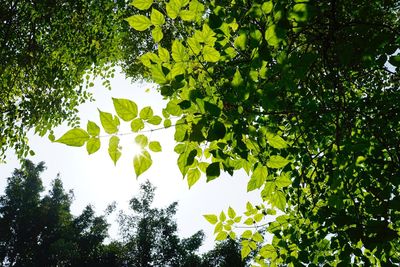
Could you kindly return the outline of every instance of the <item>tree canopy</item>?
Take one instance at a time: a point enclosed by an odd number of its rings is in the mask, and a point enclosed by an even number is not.
[[[252,251],[257,251],[254,261],[260,266],[272,265],[311,266],[326,264],[335,266],[362,265],[396,265],[400,263],[399,246],[399,161],[400,127],[399,92],[400,38],[399,1],[338,1],[291,1],[230,1],[220,0],[201,3],[196,0],[172,0],[168,1],[134,0],[132,4],[141,12],[126,19],[133,28],[140,32],[149,32],[157,45],[139,58],[145,68],[143,75],[158,84],[160,93],[170,101],[163,111],[164,120],[155,114],[149,106],[138,111],[135,101],[114,98],[116,114],[100,113],[102,128],[110,135],[109,150],[112,159],[115,163],[121,154],[118,145],[119,118],[130,123],[133,132],[141,132],[146,124],[171,126],[171,118],[175,118],[175,150],[179,155],[177,163],[190,188],[197,182],[203,172],[209,181],[216,179],[222,170],[231,174],[243,168],[250,177],[247,190],[259,190],[263,203],[259,205],[247,203],[245,216],[238,216],[232,208],[218,215],[207,215],[206,219],[214,224],[218,240],[237,236],[231,227],[240,222],[255,226],[242,234],[242,256],[246,257]],[[69,145],[80,146],[86,144],[89,153],[94,153],[100,145],[98,126],[90,122],[87,129],[72,129],[56,141]],[[140,133],[135,140],[145,150],[139,155],[134,156],[133,165],[138,176],[148,169],[152,162],[149,150],[156,152],[161,149]],[[271,223],[259,225],[268,215],[275,215],[276,209],[284,212]],[[163,43],[165,29],[173,31],[172,40]],[[273,236],[271,242],[267,242],[260,229],[265,229]]]

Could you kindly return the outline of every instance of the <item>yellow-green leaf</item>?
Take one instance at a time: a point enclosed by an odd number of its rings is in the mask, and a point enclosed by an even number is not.
[[[148,139],[145,135],[139,134],[141,135],[137,135],[135,138],[135,140],[136,144],[137,144],[142,148],[146,147],[148,144]]]
[[[136,176],[138,177],[147,170],[149,169],[152,164],[152,160],[150,154],[145,150],[142,151],[142,152],[137,155],[134,156],[133,163]]]
[[[112,98],[114,106],[115,109],[117,114],[122,120],[126,121],[130,121],[134,119],[137,116],[138,110],[136,103],[132,101],[127,99],[113,98]]]
[[[101,145],[100,140],[100,139],[96,137],[92,137],[87,141],[86,146],[86,148],[89,155],[94,153],[98,151]]]
[[[157,141],[151,141],[149,144],[149,149],[154,152],[161,152],[162,150],[161,144]]]
[[[220,231],[216,237],[215,240],[220,241],[221,241],[225,240],[228,236],[228,235],[226,231]]]
[[[152,24],[150,20],[150,19],[143,15],[134,15],[126,19],[126,20],[129,24],[132,27],[136,30],[141,31],[143,31],[149,28]]]
[[[203,215],[203,216],[208,222],[212,224],[216,224],[218,221],[218,217],[215,215],[210,214],[208,215]]]
[[[228,210],[228,214],[229,218],[233,219],[234,217],[235,219],[236,213],[233,208],[229,207]]]
[[[268,143],[273,147],[278,149],[282,149],[287,147],[287,142],[281,137],[277,135],[275,135],[271,133],[267,133],[266,136]]]
[[[288,159],[281,157],[283,156],[277,155],[273,155],[275,156],[271,156],[267,162],[267,166],[271,168],[277,168],[277,169],[285,167],[290,161]]]
[[[160,61],[161,59],[163,63],[164,62],[168,63],[170,60],[170,55],[167,49],[163,48],[160,44],[159,46],[158,49],[158,55],[160,59]]]
[[[118,131],[119,121],[116,117],[113,117],[111,113],[105,112],[100,111],[102,110],[98,110],[100,115],[100,119],[102,126],[106,133],[111,134],[113,134],[117,132]]]
[[[180,41],[176,40],[174,40],[172,46],[172,57],[176,62],[180,62],[185,61],[188,59],[186,49]]]
[[[119,146],[119,141],[120,141],[119,137],[115,136],[112,136],[109,141],[109,145],[108,152],[110,157],[116,166],[116,164],[121,155],[120,149]]]
[[[131,129],[133,132],[137,132],[143,129],[144,127],[144,123],[142,119],[138,118],[137,118],[133,120],[132,119],[131,125]]]
[[[79,147],[84,145],[89,138],[89,134],[84,130],[80,128],[76,128],[68,131],[62,136],[57,140],[55,142],[61,143],[65,144],[69,146],[74,146]]]
[[[141,119],[146,120],[147,120],[153,117],[153,111],[151,107],[150,106],[146,106],[148,107],[145,107],[140,111],[139,115]]]
[[[182,20],[186,21],[190,21],[194,20],[196,16],[195,12],[194,12],[190,10],[182,10],[179,14],[182,19]]]
[[[201,176],[200,170],[199,172],[198,168],[193,168],[195,169],[189,169],[187,173],[187,182],[190,189],[200,178]]]
[[[91,121],[88,121],[87,126],[87,131],[89,135],[94,136],[98,136],[100,134],[100,130],[99,126],[95,123]]]
[[[147,120],[148,123],[155,125],[159,125],[161,123],[162,119],[160,116],[156,115]]]
[[[163,33],[161,27],[157,26],[152,30],[152,36],[155,42],[157,42],[157,43],[161,41],[163,37]]]
[[[133,6],[139,9],[140,10],[146,10],[150,8],[153,3],[153,0],[135,0],[130,4]]]
[[[217,62],[220,58],[220,53],[214,48],[210,46],[205,46],[203,49],[203,57],[205,61],[210,62]]]
[[[164,24],[165,22],[165,18],[163,14],[159,11],[158,10],[153,8],[150,17],[151,23],[155,26],[160,26]]]
[[[292,182],[290,178],[290,173],[288,172],[284,173],[281,174],[281,175],[277,177],[275,181],[275,185],[279,188],[287,187],[288,186],[292,184]]]

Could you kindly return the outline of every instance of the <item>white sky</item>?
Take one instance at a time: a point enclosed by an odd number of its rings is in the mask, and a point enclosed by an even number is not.
[[[159,153],[152,153],[153,163],[152,167],[137,179],[134,175],[132,145],[135,135],[121,136],[122,156],[115,167],[107,152],[108,138],[102,138],[102,148],[96,153],[89,156],[86,151],[85,147],[78,148],[50,142],[47,137],[41,138],[37,136],[30,135],[30,146],[37,154],[33,157],[28,157],[35,163],[44,160],[48,169],[41,175],[47,191],[51,182],[59,172],[66,191],[73,189],[75,197],[72,207],[72,213],[78,215],[87,204],[93,204],[98,214],[102,214],[108,204],[116,201],[118,210],[122,209],[127,210],[129,200],[138,193],[139,184],[148,179],[157,187],[154,206],[163,208],[174,201],[178,201],[178,211],[176,216],[180,237],[187,237],[201,229],[206,233],[207,237],[202,248],[201,252],[211,249],[214,245],[213,228],[201,215],[206,214],[218,214],[222,210],[226,211],[229,206],[235,209],[238,213],[243,211],[247,201],[259,203],[259,192],[246,193],[248,178],[244,172],[239,172],[232,177],[224,173],[218,178],[206,184],[204,176],[189,190],[186,179],[184,181],[176,163],[177,155],[173,150],[175,143],[173,138],[174,127],[167,129],[153,132],[147,136],[152,140],[160,141],[163,151]],[[91,120],[100,125],[97,108],[107,112],[115,113],[111,97],[131,99],[138,104],[139,110],[145,106],[151,106],[157,115],[161,115],[161,109],[167,104],[151,85],[143,83],[132,83],[124,78],[123,74],[117,74],[115,78],[111,80],[112,90],[110,91],[102,86],[100,81],[96,81],[93,91],[96,101],[82,105],[79,110],[82,123],[82,128],[86,129],[87,120]],[[12,171],[20,166],[11,150],[6,164],[0,164],[0,189],[2,194],[6,184],[6,178],[11,176]],[[116,238],[117,228],[114,218],[110,216],[109,222],[113,224],[110,231],[111,238]],[[70,128],[64,126],[55,129],[57,139]],[[121,120],[122,132],[130,132],[129,124]]]

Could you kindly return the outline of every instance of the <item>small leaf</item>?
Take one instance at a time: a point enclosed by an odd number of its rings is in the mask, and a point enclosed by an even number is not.
[[[225,240],[228,236],[227,232],[223,231],[220,231],[216,237],[215,240],[220,241],[221,241]]]
[[[143,31],[149,28],[152,24],[150,20],[150,19],[143,15],[134,15],[126,19],[126,20],[129,24],[132,27],[136,30],[141,31]]]
[[[218,177],[219,177],[220,173],[220,167],[219,162],[214,162],[209,165],[206,170],[207,182],[208,182]]]
[[[100,134],[100,130],[99,126],[95,123],[91,121],[88,121],[87,126],[87,131],[89,135],[94,136],[98,136]]]
[[[226,216],[224,212],[222,210],[219,217],[219,219],[222,223],[223,222],[226,220]]]
[[[126,121],[130,121],[134,119],[137,116],[138,110],[136,103],[130,100],[126,99],[124,99],[112,98],[114,106],[115,109],[117,114],[122,120]]]
[[[180,41],[176,40],[175,39],[172,45],[172,58],[177,62],[182,62],[187,60],[188,58],[187,52],[186,49]]]
[[[80,128],[76,128],[68,131],[62,136],[57,140],[55,142],[61,143],[65,144],[69,146],[74,146],[79,147],[84,145],[89,138],[89,134],[84,130]]]
[[[161,27],[157,26],[152,30],[152,36],[154,40],[156,43],[160,42],[163,38],[163,33]]]
[[[228,210],[228,214],[229,218],[233,219],[234,217],[235,219],[236,213],[233,208],[229,207]]]
[[[135,138],[135,142],[142,148],[146,147],[148,144],[148,139],[145,135],[139,134],[141,135],[137,135]]]
[[[150,8],[153,3],[153,0],[135,0],[130,4],[132,5],[140,10],[146,10]]]
[[[160,45],[159,44],[158,51],[158,55],[160,59],[164,62],[168,63],[170,60],[170,55],[168,50],[164,48]]]
[[[267,162],[267,166],[271,168],[277,168],[277,169],[285,167],[290,161],[288,159],[281,157],[283,156],[277,155],[273,155],[275,156],[271,156],[269,160]]]
[[[189,169],[187,173],[187,180],[189,188],[189,189],[200,179],[201,175],[200,171],[196,168],[194,169]]]
[[[242,246],[241,253],[241,255],[242,259],[246,258],[250,253],[251,252],[251,248],[248,246]]]
[[[141,153],[139,154],[134,156],[133,163],[135,172],[137,177],[138,177],[147,170],[149,169],[152,164],[152,160],[150,154],[145,150]]]
[[[149,123],[155,125],[159,125],[161,123],[162,119],[160,116],[154,115],[156,116],[154,116],[148,120],[146,121]]]
[[[179,14],[182,19],[182,20],[187,21],[192,21],[194,20],[196,16],[195,12],[194,12],[190,10],[182,10]]]
[[[160,26],[164,24],[165,22],[165,18],[163,14],[159,11],[158,10],[153,8],[150,17],[151,23],[155,26]]]
[[[166,4],[166,8],[167,14],[171,19],[175,19],[179,14],[181,7],[182,6],[178,5],[175,1],[170,1],[170,2]]]
[[[278,208],[282,211],[284,211],[286,204],[286,199],[285,194],[281,191],[277,191],[272,195],[271,199],[271,203],[273,207],[274,206]]]
[[[137,118],[133,120],[132,119],[131,125],[131,129],[133,132],[137,132],[143,129],[144,127],[144,123],[142,119],[138,118]]]
[[[264,2],[261,7],[262,11],[266,14],[272,13],[271,12],[273,8],[273,4],[272,1],[266,1],[268,2]]]
[[[89,155],[94,153],[98,151],[101,145],[100,140],[100,139],[95,137],[91,137],[87,142],[86,144],[86,148]]]
[[[149,149],[154,152],[161,152],[162,150],[162,148],[159,142],[157,141],[153,141],[149,143]]]
[[[120,141],[119,137],[115,136],[112,136],[109,141],[109,145],[108,152],[110,157],[114,163],[115,166],[117,162],[121,155],[121,153],[119,147],[119,141]]]
[[[118,131],[119,121],[114,118],[113,117],[111,113],[103,112],[100,110],[99,109],[100,116],[100,120],[103,127],[107,134],[113,134],[117,132]]]
[[[205,46],[203,49],[203,57],[205,61],[210,62],[217,62],[220,58],[220,53],[214,48],[210,46]]]
[[[171,120],[169,119],[164,120],[164,124],[163,122],[165,128],[169,128],[171,125]]]
[[[267,139],[269,144],[273,147],[278,149],[282,149],[287,147],[287,144],[285,140],[279,136],[271,133],[267,133],[266,136]]]
[[[287,187],[288,186],[292,184],[292,182],[290,178],[290,173],[288,172],[284,173],[281,174],[281,175],[277,177],[275,181],[275,185],[279,188]]]
[[[151,74],[153,81],[159,84],[163,84],[167,83],[167,79],[163,71],[161,66],[153,64],[150,67]]]
[[[212,224],[216,224],[218,221],[218,217],[215,215],[211,215],[212,214],[208,215],[203,215],[203,216],[208,222]]]
[[[247,230],[243,232],[241,236],[241,238],[248,239],[250,239],[251,238],[253,234],[251,230]]]
[[[139,115],[141,119],[146,120],[147,120],[153,117],[153,112],[152,108],[148,106],[149,107],[145,107],[141,110]]]

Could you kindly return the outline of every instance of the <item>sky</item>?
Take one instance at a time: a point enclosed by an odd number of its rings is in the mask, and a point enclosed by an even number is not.
[[[219,178],[207,183],[204,175],[189,191],[186,179],[183,179],[176,163],[178,155],[172,150],[176,144],[173,137],[174,133],[174,126],[167,129],[148,133],[149,141],[160,141],[163,152],[152,153],[153,164],[150,169],[143,174],[137,179],[133,170],[134,142],[135,134],[129,134],[121,137],[122,155],[115,167],[107,152],[108,136],[101,139],[102,145],[101,150],[89,156],[84,147],[71,147],[57,143],[53,143],[46,137],[41,138],[29,133],[29,140],[31,147],[35,152],[35,156],[28,158],[35,163],[42,161],[46,163],[47,168],[42,176],[43,183],[48,191],[51,181],[59,174],[66,191],[73,189],[74,199],[71,209],[73,214],[78,215],[86,205],[93,204],[98,215],[103,214],[107,206],[115,201],[117,205],[117,210],[128,210],[128,203],[131,198],[138,194],[139,185],[147,179],[151,181],[156,187],[154,207],[165,207],[174,201],[178,201],[178,210],[176,216],[179,234],[182,238],[189,236],[202,229],[206,234],[206,238],[200,251],[205,252],[214,246],[213,226],[206,221],[202,215],[207,214],[217,214],[231,206],[239,213],[244,211],[246,202],[260,203],[259,191],[246,192],[248,178],[245,172],[239,171],[233,176],[223,173]],[[154,85],[142,82],[133,82],[124,78],[123,74],[118,73],[111,81],[111,91],[102,86],[102,81],[98,78],[91,90],[96,101],[84,104],[79,107],[79,115],[81,119],[81,127],[85,129],[88,119],[100,125],[98,109],[115,114],[111,98],[126,98],[135,101],[140,109],[146,106],[151,106],[156,114],[161,116],[161,110],[167,103],[157,91]],[[6,178],[11,176],[12,171],[20,166],[12,150],[8,152],[7,164],[0,164],[0,191],[3,195],[6,184]],[[108,218],[111,225],[110,233],[110,239],[117,239],[116,213]],[[65,124],[55,129],[56,139],[70,129]],[[130,128],[129,124],[121,120],[120,133],[130,133]]]

